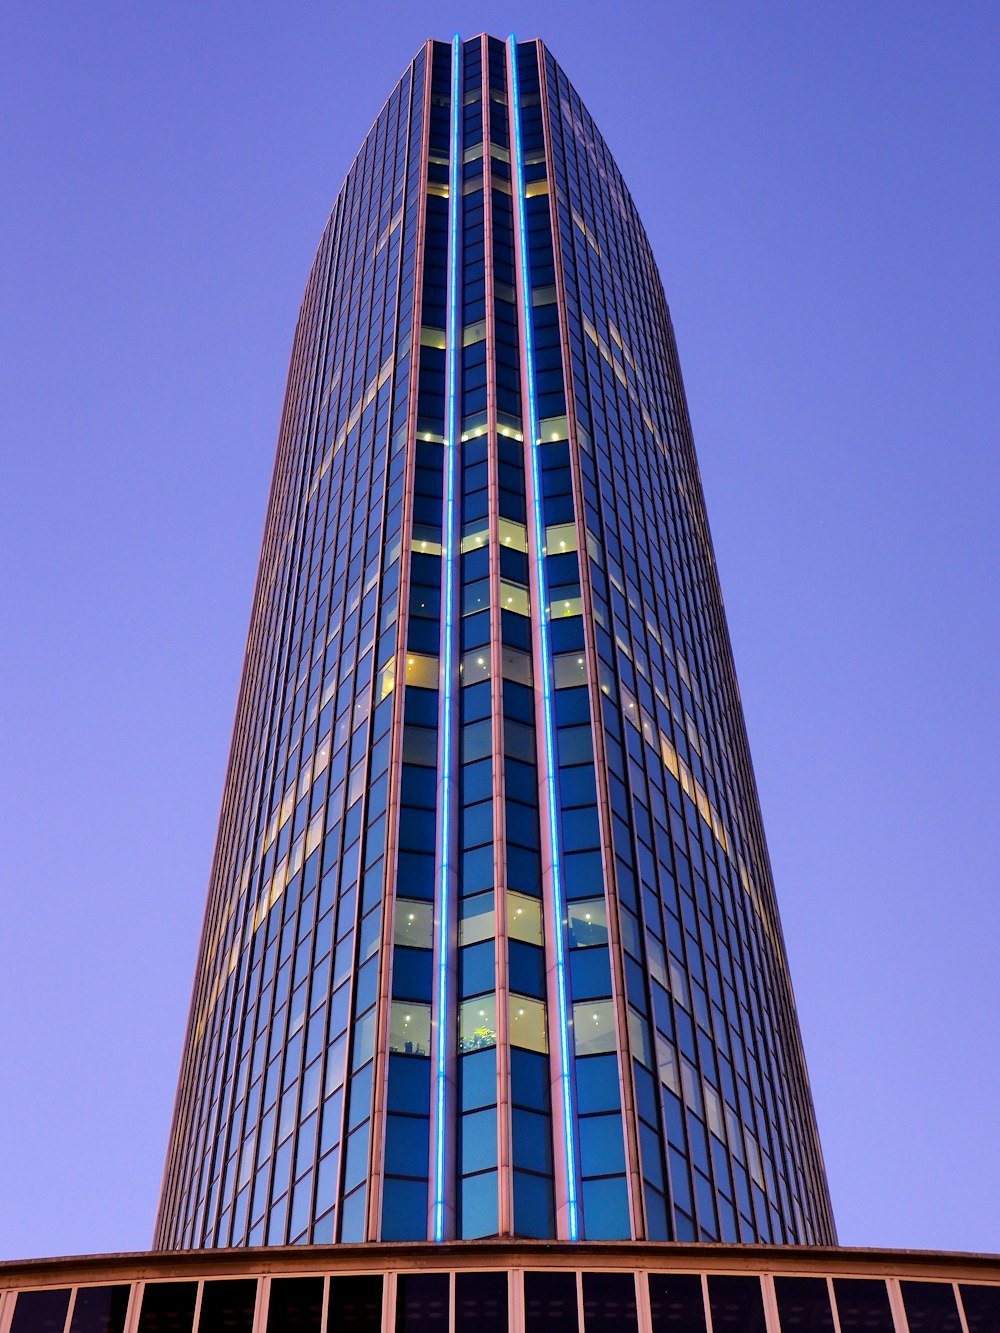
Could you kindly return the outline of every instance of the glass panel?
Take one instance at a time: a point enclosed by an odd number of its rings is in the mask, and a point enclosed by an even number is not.
[[[281,1278],[271,1280],[269,1305],[266,1325],[267,1333],[319,1333],[322,1313],[323,1278]],[[364,1190],[358,1192],[363,1201]]]
[[[501,546],[524,553],[528,551],[527,535],[525,526],[504,517],[499,517],[499,539]]]
[[[404,947],[430,949],[433,942],[433,905],[427,902],[403,898],[398,898],[395,905],[394,944]]]
[[[587,680],[586,660],[584,655],[578,652],[556,655],[553,660],[553,669],[554,681],[556,689],[585,685]]]
[[[436,555],[442,554],[442,548],[439,531],[436,527],[414,523],[413,527],[411,545],[411,550],[418,553]]]
[[[765,1333],[765,1322],[760,1280],[755,1276],[709,1276],[708,1284],[713,1333]]]
[[[706,1325],[701,1280],[698,1275],[682,1274],[650,1273],[649,1278],[649,1287],[652,1333],[705,1333]]]
[[[574,552],[578,550],[577,528],[575,523],[550,525],[546,530],[545,543],[545,554],[558,554]]]
[[[120,1333],[124,1326],[130,1292],[129,1285],[99,1287],[83,1287],[78,1289],[70,1326],[70,1333]]]
[[[834,1328],[827,1283],[823,1278],[777,1276],[774,1280],[777,1304],[782,1333],[826,1333]]]
[[[176,1282],[172,1283],[151,1283],[146,1285],[143,1292],[141,1312],[138,1327],[139,1333],[186,1333],[192,1326],[197,1288],[197,1282]]]
[[[466,945],[489,939],[494,939],[496,934],[494,893],[490,891],[464,900],[461,904],[461,916],[459,928],[459,945]]]
[[[582,614],[582,600],[579,593],[568,593],[564,595],[558,595],[550,601],[549,610],[550,618],[559,618],[577,616]]]
[[[568,919],[570,947],[584,947],[608,943],[606,899],[602,898],[582,900],[568,904]]]
[[[461,551],[464,555],[469,551],[478,549],[486,545],[488,541],[488,525],[486,519],[472,521],[464,528],[461,541]]]
[[[614,1010],[611,1000],[577,1004],[573,1005],[574,1019],[575,1052],[579,1056],[616,1050]]]
[[[509,938],[532,944],[541,945],[543,941],[541,911],[541,904],[539,900],[509,890],[507,897],[507,921]]]
[[[430,1005],[394,1001],[391,1006],[390,1017],[389,1051],[397,1054],[427,1056],[430,1051],[430,1032],[431,1014]]]
[[[530,686],[533,682],[531,659],[529,654],[513,648],[504,647],[502,651],[502,674],[504,678],[510,680]]]
[[[506,1271],[479,1273],[456,1273],[454,1333],[506,1333],[508,1326],[508,1281]]]
[[[576,1274],[571,1272],[529,1272],[524,1273],[525,1333],[578,1333]]]
[[[522,585],[503,580],[500,582],[500,605],[503,610],[507,610],[523,616],[528,616],[530,612],[529,594],[527,588]]]
[[[412,653],[406,653],[406,683],[422,688],[437,689],[438,685],[438,658],[434,656]]]
[[[901,1281],[900,1287],[910,1333],[961,1333],[961,1327],[952,1283],[935,1282]]]
[[[69,1289],[22,1292],[18,1294],[11,1326],[11,1333],[62,1333],[65,1323],[70,1293]]]
[[[604,1273],[584,1272],[582,1280],[584,1315],[584,1333],[636,1333],[638,1327],[635,1285],[633,1273]]]
[[[857,1330],[866,1333],[895,1333],[888,1296],[884,1281],[867,1279],[837,1278],[833,1283],[842,1333]]]
[[[489,994],[461,1003],[459,1011],[459,1031],[458,1044],[460,1053],[496,1046],[496,994]]]
[[[547,1041],[545,1004],[538,1000],[511,994],[509,1000],[510,1045],[542,1053],[548,1053]]]
[[[332,1333],[342,1328],[347,1328],[358,1333],[378,1333],[382,1324],[383,1279],[380,1274],[369,1275],[331,1276],[328,1303],[327,1329]]]
[[[397,1280],[396,1333],[424,1333],[428,1330],[436,1330],[440,1333],[447,1333],[449,1325],[449,1290],[450,1276],[446,1273],[421,1273],[417,1274],[400,1274]]]
[[[198,1328],[200,1333],[250,1333],[253,1323],[257,1292],[257,1279],[206,1281],[203,1288]]]
[[[960,1290],[969,1333],[1000,1333],[1000,1286],[963,1285]]]
[[[463,685],[467,685],[490,680],[490,649],[488,645],[463,655],[461,666],[461,681]]]

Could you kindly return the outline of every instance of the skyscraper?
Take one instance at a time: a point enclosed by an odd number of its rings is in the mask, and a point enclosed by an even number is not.
[[[833,1223],[670,316],[649,244],[621,175],[576,91],[542,44],[485,38],[424,45],[391,94],[349,171],[316,254],[296,331],[156,1235],[159,1248],[485,1237],[832,1243]]]

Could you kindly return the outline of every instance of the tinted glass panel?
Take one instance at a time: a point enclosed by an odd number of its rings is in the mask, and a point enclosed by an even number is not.
[[[842,1333],[854,1330],[865,1333],[893,1333],[894,1326],[884,1281],[842,1278],[833,1280]]]
[[[525,1333],[578,1333],[576,1277],[573,1273],[526,1272],[524,1278]]]
[[[381,1275],[360,1275],[331,1278],[328,1310],[327,1333],[336,1333],[341,1329],[359,1333],[366,1331],[373,1333],[381,1329],[382,1315],[383,1283]]]
[[[910,1333],[962,1333],[953,1287],[951,1283],[902,1281],[900,1286]]]
[[[252,1328],[257,1290],[257,1279],[223,1281],[206,1281],[204,1285],[198,1327],[200,1333],[249,1333]]]
[[[197,1290],[197,1282],[175,1282],[171,1283],[152,1283],[145,1286],[142,1298],[142,1304],[138,1328],[140,1333],[189,1333],[192,1327]]]
[[[120,1333],[124,1326],[130,1291],[129,1285],[101,1287],[86,1287],[78,1289],[70,1326],[70,1333]]]
[[[583,1279],[584,1333],[634,1333],[637,1328],[637,1313],[634,1275],[630,1273],[585,1273]]]
[[[447,1333],[449,1318],[449,1275],[445,1273],[401,1274],[397,1282],[396,1333],[424,1333],[430,1329],[438,1333]]]
[[[714,1333],[764,1333],[764,1313],[760,1282],[756,1276],[713,1276],[708,1279],[709,1297]]]
[[[700,1276],[685,1274],[654,1274],[649,1274],[649,1288],[653,1333],[705,1333],[706,1325]]]
[[[964,1307],[969,1333],[1000,1333],[1000,1287],[962,1285],[960,1289],[962,1301]]]
[[[834,1328],[827,1282],[823,1278],[775,1277],[775,1291],[782,1333],[823,1333]]]
[[[323,1282],[321,1278],[306,1278],[288,1279],[272,1279],[270,1292],[267,1321],[267,1333],[319,1333],[322,1309]]]
[[[11,1325],[11,1333],[61,1333],[65,1323],[70,1294],[68,1289],[22,1292],[18,1296]]]
[[[455,1333],[506,1333],[508,1326],[508,1281],[506,1272],[458,1273],[456,1277],[455,1298]]]

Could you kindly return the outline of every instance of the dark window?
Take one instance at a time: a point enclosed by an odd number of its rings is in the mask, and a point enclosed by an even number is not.
[[[11,1333],[61,1333],[65,1323],[70,1293],[68,1289],[21,1292],[18,1296],[11,1325]]]
[[[778,1277],[774,1279],[776,1297],[782,1333],[823,1333],[834,1328],[827,1283],[825,1279],[804,1277]]]
[[[122,1333],[129,1300],[130,1289],[128,1285],[101,1287],[84,1287],[78,1289],[70,1326],[70,1333]]]
[[[508,1328],[508,1279],[505,1271],[481,1273],[457,1273],[455,1292],[455,1333],[505,1333]]]
[[[449,1275],[445,1273],[401,1274],[397,1281],[396,1333],[422,1333],[431,1330],[447,1333],[449,1318]]]
[[[877,1280],[839,1278],[834,1280],[834,1289],[842,1333],[857,1330],[867,1333],[895,1333],[885,1282]]]
[[[714,1333],[764,1333],[765,1325],[760,1280],[755,1276],[713,1276],[708,1279],[710,1306]]]
[[[637,1329],[637,1315],[635,1281],[632,1273],[598,1273],[584,1272],[583,1278],[584,1333],[631,1333]]]
[[[206,1281],[203,1290],[198,1328],[200,1333],[249,1333],[252,1328],[257,1290],[257,1279]]]
[[[319,1333],[321,1322],[323,1282],[322,1278],[272,1278],[266,1327],[268,1333]]]
[[[139,1333],[187,1333],[192,1327],[197,1287],[197,1282],[148,1283],[143,1291],[141,1312],[138,1327]]]
[[[578,1317],[575,1273],[557,1272],[525,1272],[524,1281],[525,1333],[578,1333]]]
[[[381,1329],[382,1317],[383,1281],[381,1275],[358,1275],[331,1278],[330,1285],[327,1325],[328,1333],[338,1333],[342,1329],[360,1333],[369,1330],[374,1333]]]
[[[968,1327],[970,1333],[1000,1333],[1000,1286],[985,1286],[961,1285],[960,1290]]]
[[[900,1287],[910,1333],[960,1333],[961,1327],[953,1288],[950,1283],[932,1282],[902,1281]]]
[[[650,1273],[649,1279],[652,1333],[705,1333],[706,1326],[701,1281],[699,1276],[687,1274]]]

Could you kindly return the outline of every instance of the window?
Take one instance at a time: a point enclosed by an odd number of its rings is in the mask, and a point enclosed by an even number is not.
[[[408,1001],[394,1001],[391,1006],[390,1017],[389,1051],[397,1054],[425,1056],[430,1053],[430,1005],[421,1004]]]
[[[613,1003],[609,1000],[575,1004],[573,1008],[573,1018],[576,1055],[583,1056],[616,1050],[614,1011]]]
[[[428,949],[432,948],[433,916],[433,907],[432,903],[411,899],[397,898],[395,906],[394,943],[401,947]]]
[[[514,1046],[544,1054],[548,1051],[547,1038],[545,1005],[542,1001],[519,995],[510,994],[509,1002],[510,1044]]]
[[[459,1008],[459,1024],[458,1047],[460,1052],[467,1052],[496,1046],[496,994],[487,994],[463,1002]]]

